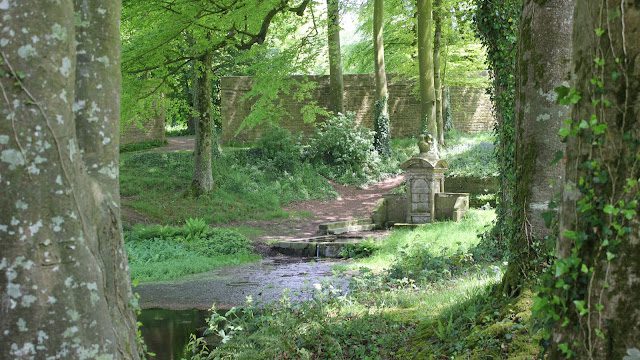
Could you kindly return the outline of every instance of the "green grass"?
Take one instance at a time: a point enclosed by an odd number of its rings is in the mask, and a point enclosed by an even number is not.
[[[360,260],[349,266],[364,266],[375,271],[389,270],[401,260],[408,261],[408,259],[421,256],[434,258],[443,257],[451,258],[455,255],[466,254],[480,242],[478,235],[486,231],[495,218],[495,210],[485,210],[471,209],[461,222],[438,222],[427,225],[421,226],[414,230],[403,229],[393,231],[390,236],[380,243],[378,250],[374,252],[372,256]]]
[[[531,358],[538,354],[539,334],[530,329],[531,291],[515,300],[497,299],[492,295],[493,287],[501,281],[502,268],[493,263],[461,258],[459,254],[470,254],[478,244],[477,233],[483,231],[495,216],[493,211],[473,211],[460,223],[439,223],[423,227],[413,231],[394,231],[389,240],[376,248],[370,258],[358,259],[349,270],[359,269],[358,273],[352,280],[349,293],[345,295],[328,284],[315,284],[316,290],[313,300],[297,304],[291,303],[286,296],[277,304],[260,308],[250,302],[241,310],[233,310],[225,315],[213,314],[210,320],[211,335],[208,339],[211,352],[200,350],[200,355],[211,358],[258,359],[294,358],[299,359],[366,359]],[[450,270],[448,275],[434,277],[426,275],[413,278],[393,275],[393,269],[401,264],[416,265],[412,255],[425,253],[443,260]],[[427,262],[420,265],[428,267],[434,263]],[[193,340],[192,352],[198,342]],[[459,267],[458,271],[452,271],[450,267]]]
[[[233,151],[225,151],[224,155],[213,160],[213,172],[215,188],[211,194],[197,198],[185,196],[191,184],[193,171],[193,159],[190,152],[155,153],[141,153],[123,154],[121,158],[121,193],[124,204],[149,217],[156,222],[166,224],[179,224],[190,218],[201,218],[211,224],[224,224],[239,220],[260,220],[285,218],[290,215],[281,208],[288,203],[301,200],[334,198],[336,194],[331,185],[310,166],[302,163],[293,173],[275,173],[262,166],[258,159],[254,159],[247,150],[238,149]]]
[[[164,146],[167,144],[167,140],[153,140],[151,141],[139,142],[135,143],[127,144],[120,146],[120,153],[131,152],[146,150]]]
[[[250,240],[237,231],[229,229],[211,228],[202,220],[190,220],[180,227],[155,225],[151,226],[143,226],[139,225],[125,232],[125,244],[128,255],[132,279],[139,282],[144,282],[175,279],[186,275],[204,272],[220,267],[239,264],[258,260],[259,256],[253,253]]]
[[[444,148],[440,149],[441,157],[447,161],[450,166],[446,176],[459,176],[485,178],[498,176],[498,172],[497,163],[494,154],[494,142],[495,138],[493,132],[485,132],[470,134],[455,131],[451,131],[446,134],[445,141],[446,144]],[[393,139],[392,144],[393,154],[401,159],[407,159],[418,153],[417,140],[413,138],[405,138],[403,139]]]
[[[221,329],[227,337],[224,344],[216,334],[209,338],[210,345],[216,346],[209,358],[259,359],[385,359],[398,358],[408,343],[416,334],[416,330],[421,321],[439,316],[452,306],[468,300],[496,281],[495,275],[484,272],[476,272],[435,284],[426,285],[397,281],[387,281],[376,275],[364,272],[354,284],[350,295],[342,295],[329,285],[323,284],[316,292],[314,300],[299,304],[291,304],[286,297],[279,303],[259,310],[251,304],[240,311],[235,310],[222,318],[213,314],[210,324],[214,335]]]
[[[449,167],[448,176],[454,177],[459,176],[483,178],[496,177],[499,175],[496,158],[494,152],[495,147],[494,142],[494,134],[490,132],[479,133],[475,134],[466,134],[452,131],[447,134],[446,141],[446,146],[443,150],[441,155],[443,159],[447,160]]]

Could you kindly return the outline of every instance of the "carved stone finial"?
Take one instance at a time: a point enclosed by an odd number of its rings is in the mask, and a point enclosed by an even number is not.
[[[420,151],[419,157],[426,158],[439,159],[438,149],[435,145],[434,140],[431,134],[420,135],[421,140],[417,143]]]
[[[433,142],[432,136],[429,134],[425,135],[421,135],[420,137],[422,139],[418,142],[418,146],[420,151],[420,154],[427,154],[431,149]]]

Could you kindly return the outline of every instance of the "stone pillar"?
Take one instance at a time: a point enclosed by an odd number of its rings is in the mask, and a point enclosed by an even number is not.
[[[432,222],[435,217],[435,194],[444,192],[444,173],[448,167],[447,162],[440,160],[436,149],[432,144],[432,140],[429,135],[429,140],[424,136],[419,145],[421,150],[420,154],[410,159],[400,166],[406,172],[407,194],[407,223],[416,224],[423,224]]]

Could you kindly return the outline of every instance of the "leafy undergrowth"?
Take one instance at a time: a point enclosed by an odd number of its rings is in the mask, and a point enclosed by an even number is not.
[[[421,359],[531,359],[538,358],[541,349],[539,345],[542,338],[541,333],[532,329],[531,312],[533,293],[529,290],[524,292],[516,299],[503,298],[496,299],[491,288],[487,288],[484,292],[456,304],[442,313],[439,317],[425,321],[421,324],[406,348],[402,350],[403,357]]]
[[[147,150],[159,147],[165,146],[168,142],[165,140],[153,140],[151,141],[139,142],[135,143],[127,144],[120,146],[120,151],[121,153],[138,151]]]
[[[140,282],[144,282],[175,279],[186,275],[204,272],[219,267],[244,263],[258,260],[259,256],[253,253],[251,242],[246,237],[234,230],[209,227],[202,219],[190,219],[181,227],[155,225],[151,226],[138,225],[125,232],[125,244],[128,255],[132,280]]]
[[[480,242],[479,234],[485,233],[495,219],[495,210],[489,210],[471,209],[459,223],[453,222],[439,222],[419,227],[413,230],[407,229],[400,229],[393,231],[391,235],[381,242],[370,257],[359,260],[357,264],[348,266],[365,266],[377,272],[387,271],[398,277],[406,277],[414,279],[427,277],[432,278],[446,277],[451,276],[456,269],[466,267],[485,260],[477,247]]]
[[[373,254],[370,258],[358,259],[355,266],[358,270],[351,282],[349,293],[343,294],[329,284],[314,284],[316,291],[313,300],[295,304],[284,298],[277,304],[261,308],[250,302],[242,309],[234,309],[225,315],[213,312],[205,338],[193,338],[187,352],[191,359],[404,359],[502,358],[513,356],[529,359],[537,354],[536,337],[528,332],[530,292],[513,302],[506,300],[495,301],[489,294],[502,277],[501,267],[480,257],[472,259],[479,242],[477,236],[493,218],[493,211],[472,211],[463,223],[439,223],[412,231],[394,231],[391,240],[374,249],[367,247]]]
[[[209,320],[209,329],[205,338],[193,338],[187,350],[190,359],[388,359],[401,357],[403,349],[415,334],[418,323],[426,318],[437,316],[454,304],[466,301],[497,280],[495,274],[485,271],[471,272],[451,279],[421,284],[403,279],[394,280],[364,270],[352,283],[350,293],[345,295],[327,284],[317,284],[314,299],[303,303],[293,304],[285,297],[278,304],[259,309],[251,302],[241,310],[235,309],[223,316],[214,312]]]
[[[153,153],[139,153],[123,154],[121,158],[121,192],[124,204],[160,223],[167,224],[179,224],[190,218],[201,218],[209,223],[220,224],[246,219],[249,214],[251,220],[262,220],[289,217],[281,207],[292,201],[335,198],[336,193],[327,180],[317,173],[314,168],[306,164],[301,164],[288,172],[275,171],[247,150],[229,150],[219,157],[214,158],[213,169],[215,188],[212,193],[198,198],[186,196],[192,180],[193,170],[193,158],[191,152]]]
[[[446,159],[449,165],[449,170],[446,176],[455,177],[470,177],[483,178],[496,177],[499,175],[495,152],[494,137],[493,133],[488,132],[473,134],[466,134],[453,131],[447,134],[446,145],[441,154],[442,158]]]
[[[446,134],[446,146],[440,149],[440,156],[448,162],[449,168],[446,174],[449,177],[468,177],[485,178],[498,176],[498,170],[494,152],[495,147],[494,142],[495,137],[493,133],[489,132],[484,132],[471,134],[454,131],[451,131]],[[392,140],[392,151],[399,160],[405,159],[405,160],[418,153],[417,140],[412,138]]]

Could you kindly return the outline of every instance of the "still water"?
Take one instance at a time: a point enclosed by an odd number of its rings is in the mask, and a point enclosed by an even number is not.
[[[189,342],[190,333],[201,334],[206,325],[206,319],[208,315],[208,311],[198,310],[177,310],[179,311],[160,309],[145,309],[137,319],[143,323],[142,334],[149,351],[155,353],[156,357],[150,359],[165,360],[178,360],[182,358],[184,347]]]

